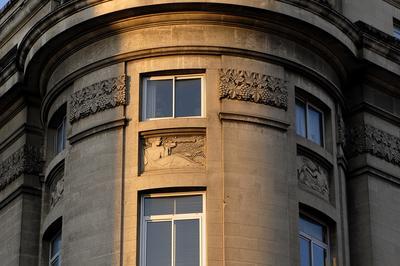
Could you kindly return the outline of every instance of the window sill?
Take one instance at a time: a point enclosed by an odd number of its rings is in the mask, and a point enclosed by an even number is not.
[[[65,160],[66,154],[66,149],[64,149],[64,150],[60,152],[52,159],[51,160],[48,164],[45,170],[45,182],[47,182],[47,180],[50,175],[55,168],[57,168],[58,164],[59,166],[61,162]]]
[[[139,132],[164,129],[179,128],[205,128],[207,124],[207,119],[204,117],[200,117],[192,118],[194,117],[190,118],[173,118],[169,119],[149,120],[139,122],[138,129]]]
[[[305,138],[300,136],[296,136],[296,141],[297,145],[302,147],[303,149],[304,150],[309,151],[313,153],[323,161],[324,161],[330,165],[328,166],[333,166],[333,155],[329,152],[323,147]]]

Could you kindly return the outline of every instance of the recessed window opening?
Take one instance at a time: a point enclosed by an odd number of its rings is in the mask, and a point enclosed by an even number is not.
[[[296,98],[296,131],[297,135],[301,136],[308,139],[313,142],[321,146],[324,146],[324,115],[322,111],[318,108],[311,104],[305,101]]]
[[[186,75],[184,76],[164,76],[144,77],[142,83],[142,93],[141,106],[142,120],[146,120],[166,118],[187,117],[199,117],[203,116],[204,110],[203,106],[204,84],[204,77],[201,75]]]
[[[204,194],[195,193],[195,194],[190,193],[188,194],[176,194],[163,196],[159,195],[147,195],[142,197],[141,241],[141,266],[158,266],[162,265],[183,266],[205,266],[205,219],[204,215],[205,201]]]
[[[50,242],[49,262],[49,266],[60,266],[61,264],[61,231],[57,232]]]
[[[393,25],[394,31],[393,29],[393,34],[395,38],[400,39],[400,21],[397,21],[399,20],[394,19]]]

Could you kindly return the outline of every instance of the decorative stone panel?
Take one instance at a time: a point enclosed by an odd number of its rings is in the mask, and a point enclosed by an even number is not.
[[[39,148],[32,146],[28,145],[24,145],[14,153],[2,162],[0,164],[0,190],[2,190],[9,184],[19,177],[22,174],[39,174],[42,170],[42,159],[41,153]]]
[[[267,75],[241,70],[229,69],[220,69],[219,85],[220,99],[224,98],[236,100],[247,101],[271,106],[286,110],[288,106],[288,92],[286,86],[286,82],[281,79]]]
[[[64,190],[64,178],[60,178],[62,179],[57,180],[54,186],[52,186],[52,189],[50,193],[50,206],[53,207],[56,205],[61,198],[63,194]]]
[[[342,116],[340,115],[338,115],[337,118],[337,140],[338,144],[342,144],[344,147],[346,144],[346,133],[345,135],[346,130],[344,121]]]
[[[328,171],[317,162],[307,157],[298,154],[297,159],[297,173],[298,181],[300,185],[312,190],[324,198],[324,199],[329,200],[329,175]]]
[[[382,130],[367,124],[363,124],[358,126],[351,129],[349,133],[350,137],[349,137],[347,150],[349,156],[354,156],[365,153],[368,153],[384,160],[395,165],[400,166],[400,137],[395,136],[388,133]]]
[[[144,139],[143,152],[143,171],[175,168],[202,167],[205,165],[205,136],[199,135],[189,135],[185,136],[174,136],[148,137]]]
[[[126,75],[122,75],[117,77],[111,78],[91,85],[75,92],[71,95],[69,103],[70,105],[70,110],[69,119],[71,123],[73,123],[85,117],[105,110],[114,108],[118,106],[127,104],[126,89]]]

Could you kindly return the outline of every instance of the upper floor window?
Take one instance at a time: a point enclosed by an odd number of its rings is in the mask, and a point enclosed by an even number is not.
[[[48,124],[47,137],[47,158],[50,159],[65,149],[66,145],[66,127],[67,123],[66,116],[66,104],[63,104],[52,116]]]
[[[162,265],[181,266],[201,266],[205,265],[204,255],[205,243],[204,194],[189,194],[187,195],[163,196],[143,196],[142,201],[141,244],[141,266],[158,266]]]
[[[57,233],[56,233],[50,243],[49,262],[49,266],[60,266],[61,264],[61,231]]]
[[[203,82],[203,76],[195,75],[188,76],[161,76],[147,77],[143,78],[141,97],[141,106],[142,120],[162,118],[189,117],[198,117],[203,116]]]
[[[321,110],[305,101],[296,98],[296,134],[306,138],[319,145],[324,146],[324,115]]]
[[[66,142],[66,117],[64,116],[59,123],[56,130],[55,141],[55,153],[57,154],[63,150],[64,150]]]
[[[7,3],[11,0],[0,0],[0,10],[7,5]]]
[[[329,250],[328,241],[328,234],[326,226],[306,217],[300,216],[299,223],[299,230],[300,252],[300,266],[328,266],[328,254]]]
[[[400,21],[399,23],[396,19],[394,22],[394,31],[393,33],[394,37],[400,39]]]

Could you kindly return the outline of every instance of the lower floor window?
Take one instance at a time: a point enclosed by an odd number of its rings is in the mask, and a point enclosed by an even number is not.
[[[327,227],[311,219],[301,216],[299,220],[299,226],[300,256],[300,266],[327,266],[328,256],[328,248]]]
[[[181,194],[172,196],[149,195],[142,198],[141,246],[141,266],[200,266],[204,265],[204,231],[204,194]]]
[[[61,248],[61,232],[58,232],[53,238],[50,243],[49,266],[60,266],[61,264],[61,258],[60,254]]]

